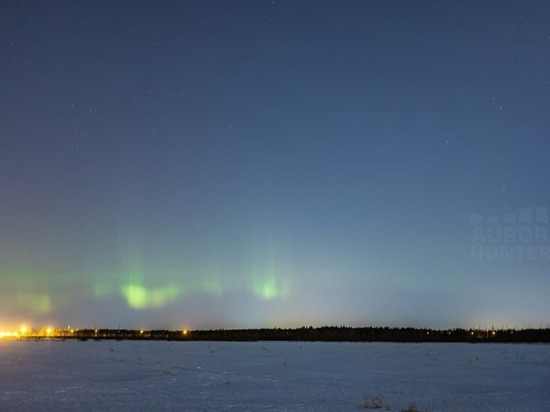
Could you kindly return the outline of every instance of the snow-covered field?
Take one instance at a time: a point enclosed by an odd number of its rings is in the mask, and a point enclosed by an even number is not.
[[[0,341],[0,411],[37,410],[108,410],[147,411],[168,410],[191,411],[227,410],[320,411],[352,411],[365,410],[364,399],[378,398],[386,410],[403,411],[413,402],[422,411],[550,411],[550,346],[540,345],[341,343],[266,342],[244,343],[114,341]]]

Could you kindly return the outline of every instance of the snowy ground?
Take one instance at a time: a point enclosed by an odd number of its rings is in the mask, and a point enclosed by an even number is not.
[[[227,410],[318,411],[364,411],[364,397],[379,398],[385,410],[402,411],[414,402],[421,411],[550,411],[550,346],[538,345],[343,343],[303,343],[269,342],[242,343],[113,341],[0,341],[0,410],[109,410],[146,411],[169,410],[192,411]]]

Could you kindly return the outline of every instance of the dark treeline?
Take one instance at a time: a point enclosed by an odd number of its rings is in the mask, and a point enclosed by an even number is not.
[[[364,327],[305,327],[290,329],[273,328],[255,329],[184,330],[149,330],[100,329],[58,330],[48,336],[34,335],[27,338],[54,338],[87,340],[92,339],[139,340],[213,341],[312,341],[335,342],[460,342],[481,343],[485,342],[504,343],[550,343],[550,328],[542,329],[501,329],[497,330],[465,329],[454,329],[440,330],[416,328]]]

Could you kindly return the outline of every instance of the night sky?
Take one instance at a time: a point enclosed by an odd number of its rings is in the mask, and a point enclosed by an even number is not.
[[[1,1],[0,12],[0,325],[152,328],[285,327],[308,325],[467,327],[541,327],[550,323],[550,246],[548,224],[550,197],[550,4],[543,1],[512,2],[344,1]]]

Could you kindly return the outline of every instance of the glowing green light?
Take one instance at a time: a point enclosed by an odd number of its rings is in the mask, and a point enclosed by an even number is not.
[[[162,288],[147,288],[138,284],[128,284],[121,287],[121,293],[125,298],[128,306],[134,309],[140,309],[160,307],[164,306],[174,300],[179,296],[179,287],[173,284]]]
[[[255,293],[261,298],[266,300],[274,298],[277,296],[277,288],[275,283],[273,279],[272,279],[262,283],[257,281],[254,287]]]
[[[50,296],[46,294],[21,294],[17,296],[17,302],[21,307],[25,307],[30,309],[35,312],[42,313],[46,313],[50,312],[52,308]]]
[[[269,300],[273,299],[286,297],[290,292],[290,286],[288,281],[279,281],[279,283],[275,277],[271,277],[269,278],[255,281],[253,285],[253,291],[257,297],[263,300]]]

